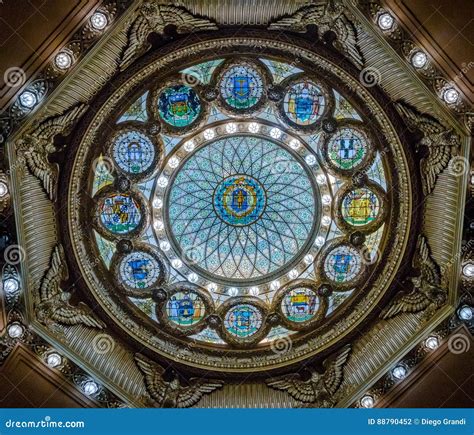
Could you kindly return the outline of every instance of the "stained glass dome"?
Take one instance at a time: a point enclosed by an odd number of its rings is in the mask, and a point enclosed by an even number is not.
[[[248,283],[271,274],[294,263],[304,253],[303,248],[310,242],[318,221],[318,190],[304,162],[279,145],[267,139],[248,135],[239,135],[217,140],[201,148],[188,158],[178,170],[167,192],[167,218],[171,237],[178,252],[195,252],[195,267],[214,280],[229,282],[244,280]],[[285,171],[281,171],[279,163],[285,166]]]
[[[331,322],[361,284],[366,273],[375,264],[385,229],[383,225],[389,203],[386,191],[384,156],[378,150],[378,142],[356,109],[321,77],[272,59],[210,59],[193,65],[161,82],[148,85],[134,101],[130,110],[140,107],[142,115],[127,122],[128,108],[117,119],[117,129],[110,137],[112,161],[95,167],[92,194],[96,202],[95,239],[105,265],[113,274],[119,290],[137,308],[168,333],[191,339],[198,344],[249,348],[291,335],[308,333]],[[119,174],[130,174],[127,183]]]

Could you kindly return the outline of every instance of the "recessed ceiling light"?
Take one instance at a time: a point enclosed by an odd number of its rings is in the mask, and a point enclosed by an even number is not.
[[[375,402],[373,397],[369,395],[365,395],[360,401],[361,406],[365,408],[371,408],[374,406]]]
[[[456,103],[459,98],[459,92],[455,89],[452,87],[448,87],[443,93],[443,99],[446,103],[451,104]]]
[[[458,311],[458,317],[462,320],[468,321],[472,319],[473,317],[473,313],[472,308],[466,305],[463,305]]]
[[[20,93],[19,100],[21,105],[26,108],[30,108],[34,107],[37,103],[37,98],[35,94],[33,92],[29,91],[24,91],[21,95]]]
[[[395,21],[393,16],[389,13],[387,12],[383,12],[379,17],[377,23],[378,21],[378,26],[383,30],[390,30],[393,26]]]
[[[68,53],[64,51],[60,52],[56,55],[54,60],[56,67],[62,70],[66,70],[67,69],[71,66],[73,61],[72,56]]]
[[[19,283],[17,279],[13,278],[8,278],[4,280],[3,285],[4,291],[7,293],[12,293],[16,292],[19,288]]]
[[[84,393],[90,396],[90,395],[94,395],[99,389],[99,387],[97,383],[91,380],[84,383],[83,388]]]
[[[433,336],[429,337],[425,340],[425,345],[428,349],[432,350],[436,349],[439,345],[439,341],[437,337]]]
[[[53,352],[47,355],[46,361],[47,365],[52,368],[58,367],[62,362],[62,356],[55,352]]]
[[[0,197],[3,197],[7,195],[8,191],[8,187],[6,183],[2,182],[0,182]]]
[[[92,27],[97,30],[102,30],[107,26],[108,22],[107,16],[104,13],[100,12],[96,12],[91,16],[90,20]]]
[[[423,52],[419,50],[414,53],[411,58],[411,62],[414,67],[420,69],[418,68],[422,68],[426,65],[427,61],[427,55]]]
[[[470,278],[474,277],[474,263],[469,263],[465,265],[464,264],[462,271],[463,271],[463,275],[469,278]]]
[[[24,327],[20,324],[17,322],[15,322],[10,325],[9,325],[7,329],[8,335],[12,338],[17,338],[21,337],[24,332]]]
[[[392,370],[392,374],[396,379],[401,380],[405,378],[407,374],[407,370],[405,366],[401,365],[398,365]]]

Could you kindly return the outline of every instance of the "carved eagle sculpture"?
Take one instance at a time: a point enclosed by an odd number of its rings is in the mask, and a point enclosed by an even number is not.
[[[67,134],[70,130],[72,123],[85,112],[87,106],[83,104],[75,106],[61,115],[47,119],[38,125],[31,133],[27,135],[17,143],[17,153],[19,160],[24,162],[32,175],[39,179],[50,200],[54,202],[57,197],[57,189],[59,174],[59,166],[49,161],[49,154],[57,151],[54,145],[54,137],[59,134]]]
[[[37,307],[37,314],[40,321],[46,324],[52,321],[68,325],[82,324],[91,327],[102,329],[105,325],[95,317],[92,311],[85,304],[81,303],[75,306],[69,304],[70,293],[62,291],[60,286],[62,281],[66,280],[68,277],[67,267],[62,246],[59,244],[55,246],[52,254],[49,268],[46,272],[41,283],[40,290],[40,301]]]
[[[178,34],[216,30],[218,29],[217,25],[208,19],[195,17],[183,7],[159,4],[152,2],[145,2],[141,7],[140,14],[131,25],[128,36],[128,43],[123,54],[119,65],[121,70],[125,69],[136,59],[146,52],[151,47],[147,40],[149,34],[153,32],[163,35],[166,25],[174,25]]]
[[[168,382],[163,379],[164,369],[141,354],[136,354],[135,359],[138,366],[144,375],[145,383],[147,390],[151,397],[155,406],[165,408],[185,408],[190,407],[198,402],[204,394],[208,394],[223,386],[223,381],[217,380],[190,379],[189,385],[183,386],[177,377]]]
[[[451,129],[447,129],[439,122],[431,116],[419,113],[416,109],[402,102],[398,102],[395,106],[402,117],[406,120],[409,127],[421,131],[423,137],[417,145],[417,152],[421,146],[426,146],[428,151],[427,156],[422,159],[420,163],[420,169],[422,181],[422,188],[425,196],[431,193],[434,188],[438,175],[448,166],[451,159],[456,148],[460,146],[460,137]]]
[[[358,36],[357,29],[344,12],[344,8],[342,4],[336,4],[333,0],[329,0],[327,4],[309,5],[303,7],[290,16],[281,19],[269,25],[269,30],[281,30],[302,33],[307,32],[307,25],[316,25],[318,29],[318,34],[320,38],[328,31],[333,31],[336,35],[337,39],[334,44],[337,49],[345,54],[357,67],[362,68],[364,64],[364,59],[358,44]]]
[[[298,401],[309,404],[313,407],[327,408],[333,407],[336,402],[335,395],[339,388],[343,380],[343,370],[351,350],[350,345],[346,345],[336,356],[331,357],[324,361],[323,365],[325,369],[324,373],[319,373],[315,370],[311,370],[311,377],[307,380],[302,380],[299,374],[284,375],[280,377],[268,379],[265,383],[272,388],[285,391]]]
[[[417,251],[413,260],[412,264],[414,268],[420,271],[420,276],[410,278],[413,288],[410,292],[400,292],[386,309],[382,312],[380,317],[384,319],[390,318],[400,313],[415,313],[421,311],[426,310],[426,317],[431,316],[439,307],[443,305],[446,299],[446,292],[440,287],[441,283],[440,273],[436,264],[431,257],[428,244],[424,236],[420,235],[417,242]]]

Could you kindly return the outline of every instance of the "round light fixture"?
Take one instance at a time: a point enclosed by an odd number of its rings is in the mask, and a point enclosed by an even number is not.
[[[68,53],[64,51],[58,53],[55,57],[54,61],[57,68],[63,70],[67,70],[72,65],[73,61],[72,56]]]
[[[390,30],[393,26],[395,21],[393,17],[390,13],[386,12],[383,12],[379,17],[377,23],[378,21],[378,26],[383,30]]]
[[[445,89],[443,93],[443,99],[446,103],[451,104],[453,104],[457,102],[459,98],[459,92],[455,89],[452,87],[448,87],[450,88]]]
[[[3,285],[4,291],[7,293],[15,293],[19,288],[19,283],[17,279],[13,278],[8,278],[4,280]]]
[[[464,265],[462,271],[463,271],[463,275],[469,278],[470,278],[474,277],[474,263],[466,263],[468,264]]]
[[[58,353],[54,352],[47,355],[46,362],[49,367],[54,368],[60,366],[62,363],[62,357]]]
[[[8,187],[6,183],[4,182],[0,182],[0,198],[1,198],[7,195],[8,191]]]
[[[85,382],[83,386],[83,390],[86,395],[94,395],[99,389],[99,387],[97,383],[91,380],[86,382]]]
[[[439,341],[437,337],[433,336],[431,336],[426,339],[425,344],[426,348],[432,350],[436,349],[439,345]]]
[[[472,319],[473,317],[473,311],[471,307],[467,305],[463,305],[463,306],[459,308],[458,312],[458,316],[461,320],[468,321]]]
[[[7,330],[9,337],[14,338],[18,338],[22,336],[24,332],[24,328],[20,323],[16,322],[15,322],[8,326]]]
[[[428,58],[427,60],[427,55],[422,51],[418,51],[414,52],[411,58],[411,62],[414,67],[418,69],[422,68],[426,65]]]
[[[360,401],[360,405],[364,408],[373,408],[375,401],[373,397],[369,395],[366,395],[362,397]]]
[[[393,377],[399,380],[401,380],[405,378],[407,374],[407,370],[405,366],[401,365],[397,365],[392,371],[392,373]]]
[[[108,22],[107,16],[104,13],[100,12],[96,12],[91,16],[90,20],[91,26],[96,30],[102,30],[107,26]]]
[[[37,98],[35,94],[33,92],[29,91],[24,91],[19,97],[19,101],[22,106],[29,109],[33,107],[37,104]]]

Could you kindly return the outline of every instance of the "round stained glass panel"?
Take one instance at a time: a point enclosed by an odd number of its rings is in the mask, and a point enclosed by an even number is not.
[[[204,302],[200,296],[193,292],[181,291],[173,294],[167,302],[166,305],[166,312],[168,319],[176,325],[185,327],[194,326],[203,319],[206,313]]]
[[[324,263],[324,272],[329,279],[337,283],[344,283],[355,279],[361,270],[361,259],[360,255],[356,249],[348,245],[339,245],[330,251],[326,257]]]
[[[115,138],[113,145],[113,157],[118,166],[125,172],[132,174],[139,174],[149,169],[153,162],[155,157],[155,149],[153,144],[149,138],[144,134],[135,130],[131,130],[122,133]]]
[[[283,313],[290,322],[304,322],[313,318],[319,308],[319,300],[316,294],[313,290],[306,288],[298,288],[290,291],[285,295],[281,303],[281,308]]]
[[[289,120],[298,125],[302,126],[314,124],[321,116],[324,112],[326,105],[326,99],[322,91],[317,85],[310,81],[301,81],[291,85],[284,96],[283,105],[284,111]]]
[[[332,136],[328,143],[327,156],[331,163],[337,168],[343,170],[353,170],[359,167],[363,162],[367,154],[367,149],[368,143],[366,137],[360,132],[351,128],[342,128],[337,131],[334,136]]]
[[[365,226],[376,220],[380,212],[380,201],[376,194],[368,188],[359,188],[351,191],[344,196],[342,200],[341,211],[343,219],[349,224],[355,226]]]
[[[240,304],[233,307],[226,313],[224,321],[224,326],[229,333],[234,336],[240,338],[246,338],[251,336],[257,332],[262,325],[262,316],[260,311],[252,305],[246,304]]]
[[[260,101],[263,96],[263,82],[260,73],[254,68],[248,65],[235,65],[228,69],[223,75],[220,84],[220,88],[221,96],[225,103],[231,107],[237,109],[247,109],[253,107]]]
[[[102,200],[98,211],[100,222],[103,226],[106,229],[112,233],[119,234],[126,234],[132,232],[140,225],[142,217],[138,203],[130,194],[111,194]]]
[[[252,136],[232,136],[216,140],[198,149],[178,169],[167,190],[167,203],[165,219],[177,251],[182,253],[193,252],[196,260],[189,266],[215,282],[262,279],[297,261],[305,252],[315,234],[314,228],[318,221],[319,193],[305,164],[284,148],[271,140]]]
[[[158,109],[160,117],[168,124],[174,127],[186,127],[193,123],[198,117],[202,109],[201,103],[198,96],[193,88],[183,85],[177,85],[165,89],[161,92],[158,98]]]
[[[149,253],[142,251],[136,251],[128,254],[120,261],[119,268],[120,279],[129,287],[135,289],[146,289],[151,287],[157,283],[162,277],[163,271],[159,262]]]

